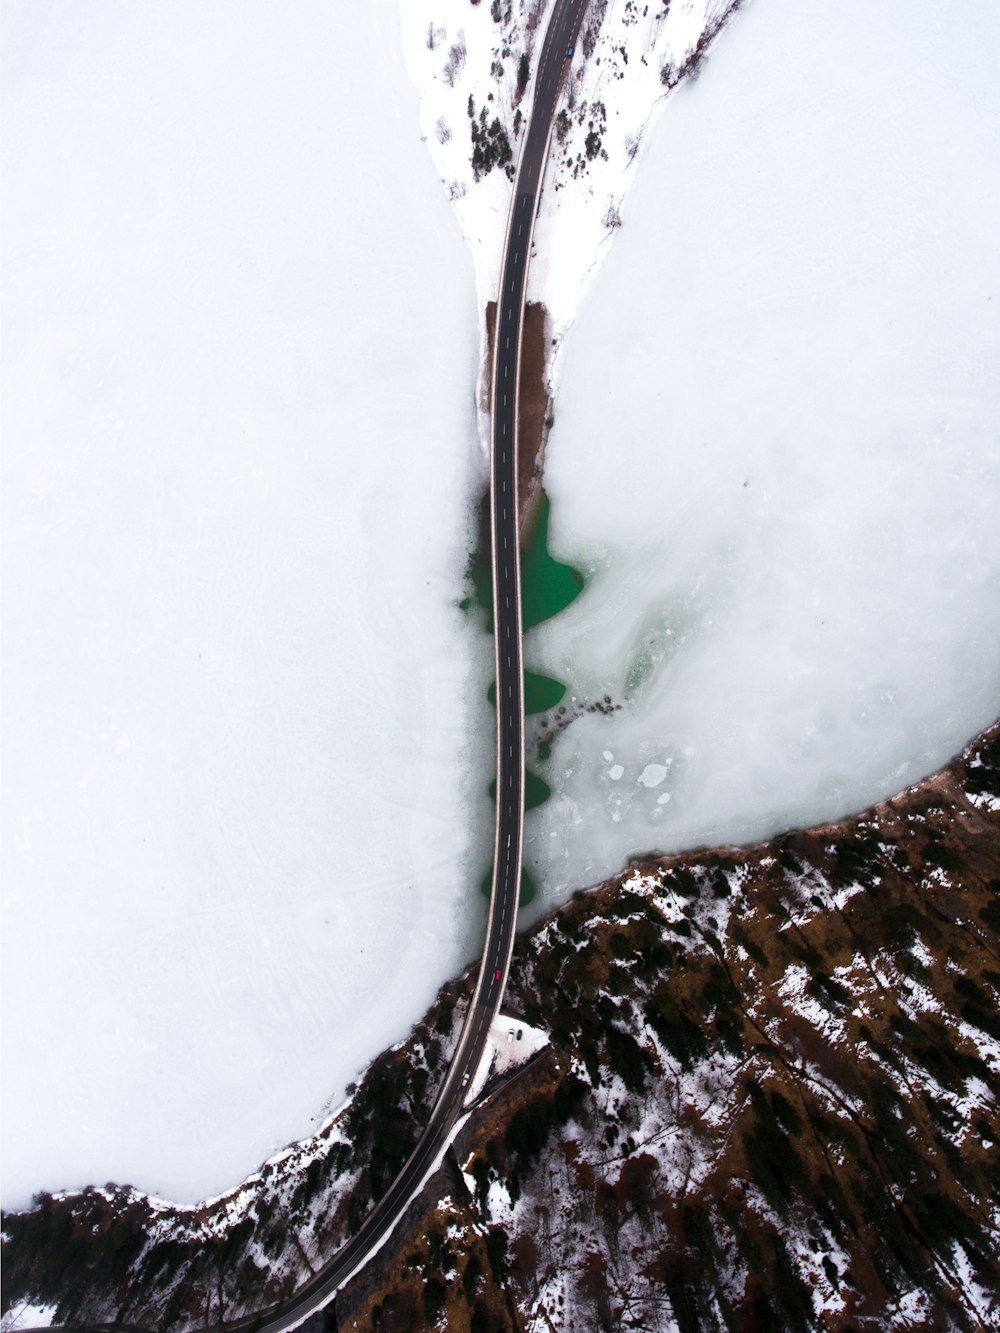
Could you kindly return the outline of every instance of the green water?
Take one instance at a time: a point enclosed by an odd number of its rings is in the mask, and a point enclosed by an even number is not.
[[[524,807],[526,811],[536,808],[545,802],[551,794],[551,789],[545,781],[526,768],[525,776]],[[490,784],[489,791],[491,799],[495,802],[496,794],[496,778]]]
[[[551,503],[543,490],[538,503],[537,516],[522,546],[521,562],[522,616],[523,629],[527,630],[554,616],[567,607],[579,596],[585,586],[582,574],[572,566],[554,559],[547,546]],[[492,585],[488,496],[480,504],[477,547],[470,562],[469,577],[472,584],[472,594],[461,602],[462,609],[469,610],[476,608],[485,614],[487,631],[493,632]]]
[[[530,672],[524,672],[524,709],[527,714],[543,714],[558,705],[566,693],[568,687],[557,679]],[[495,706],[496,698],[496,686],[494,680],[487,692],[487,697],[490,704]]]
[[[521,581],[522,589],[522,627],[527,630],[556,615],[570,605],[583,592],[584,582],[582,574],[570,565],[557,561],[550,553],[548,543],[550,502],[543,490],[540,498],[537,517],[522,553]]]
[[[527,870],[522,865],[519,893],[519,908],[529,904],[535,897],[537,893],[537,886],[534,880]],[[481,882],[481,891],[484,896],[489,898],[492,886],[492,867],[485,875]]]
[[[582,574],[571,566],[555,559],[548,547],[550,503],[544,491],[540,495],[536,516],[521,550],[522,625],[525,631],[560,613],[579,596],[585,586]],[[480,504],[477,547],[468,566],[472,593],[461,602],[462,609],[482,616],[486,631],[493,634],[492,579],[490,556],[489,498],[487,494]],[[524,672],[525,713],[542,714],[556,707],[567,693],[567,686],[559,680],[537,673]],[[551,796],[551,787],[541,778],[526,768],[525,777],[525,810],[536,808]],[[519,902],[522,907],[536,897],[537,887],[528,872],[522,868]],[[492,881],[492,869],[483,877],[482,890],[488,897]],[[486,691],[490,705],[495,706],[496,689],[495,680]],[[495,801],[496,778],[490,784],[490,797]],[[539,759],[549,757],[540,750]]]

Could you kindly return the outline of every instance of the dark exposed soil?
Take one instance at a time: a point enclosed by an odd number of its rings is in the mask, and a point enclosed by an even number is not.
[[[522,338],[519,395],[518,490],[522,531],[528,526],[539,493],[545,440],[551,423],[549,387],[546,376],[546,353],[549,342],[547,309],[539,303],[527,303]],[[496,302],[491,300],[487,305],[486,318],[488,344],[487,393],[491,395]]]

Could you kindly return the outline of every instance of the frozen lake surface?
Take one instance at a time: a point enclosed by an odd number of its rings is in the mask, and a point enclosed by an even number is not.
[[[19,1205],[32,1191],[114,1179],[189,1201],[233,1184],[277,1145],[307,1132],[362,1065],[403,1032],[471,953],[477,925],[490,643],[456,611],[483,472],[473,394],[478,343],[472,262],[418,133],[417,95],[405,76],[393,8],[281,7],[254,0],[160,6],[8,0],[5,21],[5,707],[3,1204]],[[672,101],[646,153],[618,235],[567,345],[547,468],[555,552],[588,572],[585,595],[529,638],[529,666],[566,679],[582,704],[610,694],[620,711],[583,714],[561,733],[542,772],[558,793],[532,816],[530,857],[548,903],[616,869],[630,852],[749,837],[852,809],[932,769],[996,713],[998,692],[997,341],[995,6],[972,0],[958,29],[927,3],[797,7],[788,0],[755,0],[720,39],[699,82]]]
[[[234,1184],[276,1146],[309,1131],[324,1102],[422,1013],[438,985],[467,961],[483,907],[467,877],[470,750],[489,656],[457,611],[480,472],[474,398],[478,338],[471,259],[419,138],[416,96],[403,70],[394,6],[175,0],[168,5],[14,0],[5,6],[5,740],[3,1204],[23,1205],[33,1190],[116,1180],[188,1201]]]
[[[657,126],[623,213],[624,224],[567,340],[546,467],[554,553],[587,572],[589,588],[564,614],[529,634],[526,666],[564,679],[582,706],[609,694],[619,712],[584,712],[561,733],[540,773],[558,793],[529,817],[529,865],[545,886],[536,910],[619,869],[628,854],[748,839],[851,812],[933,770],[997,715],[1000,704],[1000,337],[1000,191],[1000,99],[995,78],[1000,12],[990,0],[971,0],[960,24],[934,3],[798,5],[794,0],[755,0],[722,35],[697,83],[681,88]]]

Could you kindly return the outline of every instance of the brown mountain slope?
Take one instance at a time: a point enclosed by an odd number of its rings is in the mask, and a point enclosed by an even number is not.
[[[448,1290],[447,1328],[563,1329],[993,1329],[1000,1323],[998,1116],[1000,1081],[1000,781],[1000,743],[995,729],[951,768],[857,818],[746,849],[717,850],[641,866],[565,907],[520,946],[511,1006],[552,1033],[560,1071],[548,1087],[525,1095],[457,1145],[474,1200],[422,1224],[452,1227],[448,1261],[416,1250],[349,1319],[347,1298],[338,1307],[344,1329],[401,1328],[398,1301],[429,1283],[428,1327],[443,1284]],[[474,1285],[462,1263],[499,1229],[506,1255]]]

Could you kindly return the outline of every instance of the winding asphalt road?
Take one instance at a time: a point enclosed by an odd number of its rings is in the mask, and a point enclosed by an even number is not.
[[[526,282],[534,224],[557,104],[588,0],[558,0],[548,23],[537,70],[533,103],[519,157],[501,272],[492,388],[491,525],[497,697],[497,799],[494,867],[487,932],[475,991],[453,1059],[421,1138],[395,1181],[366,1218],[358,1232],[304,1286],[279,1307],[239,1320],[217,1325],[213,1333],[256,1330],[260,1333],[285,1333],[325,1306],[381,1245],[435,1168],[463,1107],[485,1049],[489,1030],[500,1008],[514,944],[522,857],[524,771],[524,724],[517,451],[519,371]]]

